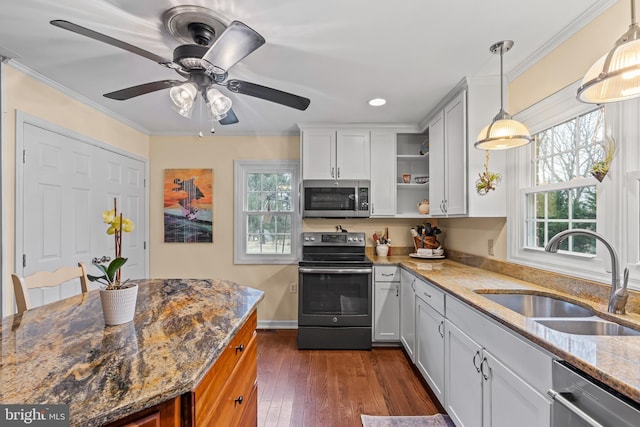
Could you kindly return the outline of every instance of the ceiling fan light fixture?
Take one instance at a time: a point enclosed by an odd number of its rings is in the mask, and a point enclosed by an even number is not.
[[[178,86],[175,86],[170,89],[170,98],[176,111],[181,115],[187,118],[190,118],[194,106],[197,93],[197,89],[196,85],[190,82],[187,82]]]
[[[215,120],[220,120],[226,117],[228,112],[232,106],[232,100],[228,97],[224,95],[217,89],[213,87],[209,87],[206,92],[207,103],[211,116]]]
[[[635,13],[635,0],[631,0],[631,23],[628,30],[615,42],[613,49],[596,61],[589,69],[585,75],[577,92],[577,99],[583,102],[599,104],[626,100],[640,96],[640,29],[637,24]]]
[[[474,145],[475,148],[485,150],[501,150],[520,147],[528,144],[533,140],[526,126],[518,121],[513,119],[508,113],[504,111],[503,104],[503,54],[509,51],[514,45],[513,41],[509,40],[505,40],[494,44],[489,48],[492,53],[500,55],[500,110],[491,123],[482,129]]]

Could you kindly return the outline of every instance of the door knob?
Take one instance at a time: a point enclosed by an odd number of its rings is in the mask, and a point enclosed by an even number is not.
[[[95,264],[105,263],[110,261],[111,259],[111,257],[107,256],[102,256],[101,258],[97,257],[95,257],[92,259],[92,263]]]

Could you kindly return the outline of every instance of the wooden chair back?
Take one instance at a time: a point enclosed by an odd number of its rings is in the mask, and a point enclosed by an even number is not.
[[[79,278],[83,294],[89,291],[88,280],[86,269],[83,263],[78,263],[78,267],[62,267],[52,272],[44,271],[35,273],[29,276],[21,277],[14,274],[11,275],[13,284],[18,314],[22,313],[31,308],[28,295],[28,289],[52,287],[74,279]]]

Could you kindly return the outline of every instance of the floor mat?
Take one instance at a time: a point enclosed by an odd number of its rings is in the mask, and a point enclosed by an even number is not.
[[[363,427],[455,427],[455,425],[447,415],[438,414],[429,416],[371,416],[362,414],[361,416]]]

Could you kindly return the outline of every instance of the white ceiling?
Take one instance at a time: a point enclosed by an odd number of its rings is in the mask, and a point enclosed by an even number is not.
[[[488,51],[490,44],[505,39],[515,40],[515,46],[504,58],[505,71],[513,77],[554,43],[565,38],[616,1],[590,0],[484,0],[400,0],[395,2],[376,0],[90,0],[0,0],[0,55],[8,57],[25,69],[34,71],[102,109],[149,134],[190,134],[209,130],[207,116],[198,104],[191,120],[183,118],[171,109],[166,89],[124,101],[109,100],[101,94],[152,81],[181,78],[175,72],[136,55],[50,25],[49,21],[55,19],[67,20],[168,58],[179,43],[164,31],[161,16],[167,9],[182,4],[204,6],[232,20],[242,21],[266,38],[265,44],[231,69],[229,76],[297,94],[311,99],[310,107],[304,112],[244,95],[232,94],[233,108],[241,123],[216,127],[217,135],[288,134],[297,132],[296,123],[325,122],[405,123],[416,124],[423,120],[434,106],[465,76],[498,75],[499,59]],[[384,107],[374,108],[367,105],[367,99],[384,96],[388,101]]]

